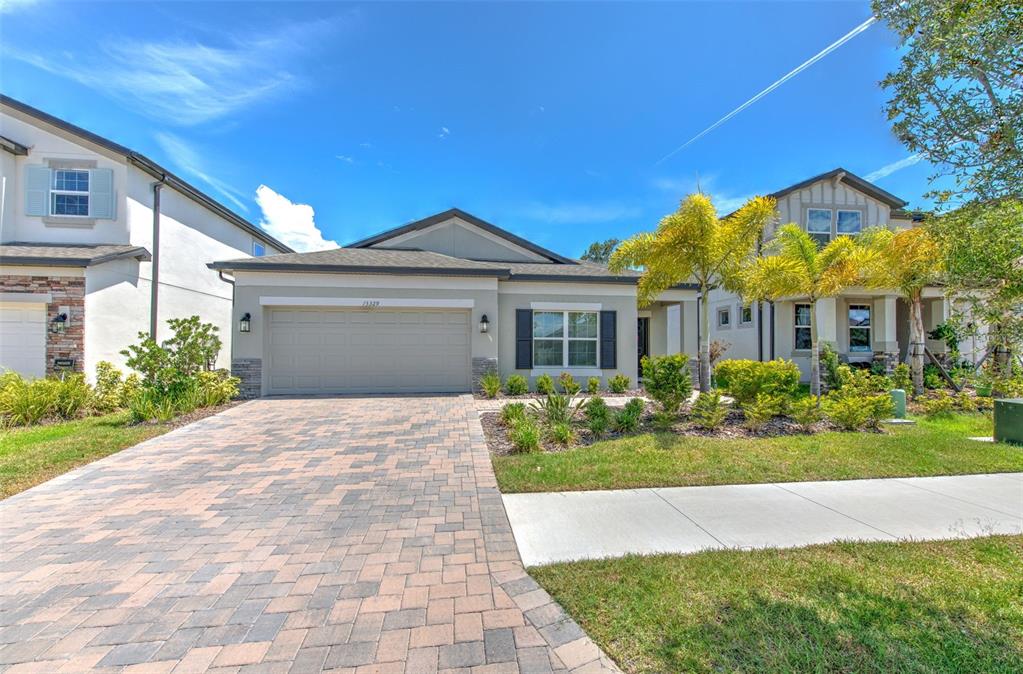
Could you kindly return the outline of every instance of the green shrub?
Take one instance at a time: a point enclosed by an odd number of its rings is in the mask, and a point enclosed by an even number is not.
[[[606,433],[611,423],[611,416],[610,411],[604,399],[598,396],[594,396],[587,401],[584,410],[584,415],[586,419],[587,426],[594,438],[600,438]]]
[[[576,434],[571,424],[564,422],[559,422],[550,426],[549,430],[549,434],[552,441],[560,445],[567,447],[571,446],[575,442]]]
[[[761,394],[773,396],[793,396],[799,391],[800,369],[792,362],[781,359],[765,362],[746,360],[726,360],[717,365],[714,371],[715,380],[719,386],[727,392],[742,406],[751,403]]]
[[[143,387],[128,401],[127,407],[131,420],[136,423],[151,421],[165,422],[170,420],[180,412],[175,400],[167,396],[159,394],[156,390]]]
[[[509,376],[505,383],[505,392],[507,395],[514,396],[523,395],[528,393],[528,381],[523,375],[514,374]]]
[[[211,323],[202,323],[197,315],[182,319],[171,319],[167,321],[172,333],[170,338],[159,344],[144,332],[138,332],[139,342],[120,352],[127,357],[126,365],[141,374],[145,386],[175,400],[183,396],[191,385],[190,378],[199,372],[213,369],[222,344],[217,334],[219,328]]]
[[[581,387],[571,374],[567,372],[562,372],[559,376],[559,384],[563,392],[564,393],[570,396],[576,395],[581,389]]]
[[[673,413],[667,412],[662,409],[658,409],[653,412],[651,419],[656,430],[663,432],[670,432],[678,420],[678,415]]]
[[[531,418],[526,416],[512,424],[509,439],[515,449],[519,452],[534,452],[540,450],[541,431],[539,425]]]
[[[553,378],[548,373],[544,373],[536,378],[535,387],[536,392],[543,395],[547,395],[555,393],[555,387]]]
[[[131,400],[138,394],[142,387],[142,381],[138,374],[131,372],[124,380],[121,386],[120,397],[120,408],[127,408]]]
[[[644,408],[644,400],[637,398],[631,398],[623,408],[617,411],[614,418],[613,425],[615,430],[622,433],[628,433],[635,432],[638,428],[641,421]]]
[[[961,411],[968,413],[976,412],[978,409],[978,405],[975,399],[970,394],[965,391],[961,391],[956,397],[955,402],[955,407]]]
[[[499,375],[493,371],[488,371],[480,377],[479,385],[481,390],[487,397],[492,399],[497,397],[501,389],[501,380]]]
[[[877,429],[884,420],[892,418],[895,409],[894,402],[889,393],[882,393],[866,396],[863,400],[863,404],[867,407],[868,415],[867,423],[868,427]]]
[[[526,417],[526,407],[524,403],[520,402],[505,404],[501,409],[500,416],[501,420],[504,425],[510,427],[516,422]]]
[[[641,362],[643,373],[643,386],[650,395],[660,406],[662,411],[673,416],[677,415],[681,407],[685,403],[692,391],[692,378],[688,357],[682,354],[650,357],[645,355]]]
[[[932,390],[945,388],[945,380],[943,379],[937,366],[932,363],[927,363],[924,367],[924,387]]]
[[[714,390],[708,393],[702,391],[692,405],[691,412],[693,423],[699,427],[708,430],[714,430],[720,427],[727,417],[727,409],[721,399],[719,390]]]
[[[3,387],[0,391],[0,416],[5,426],[18,426],[35,424],[50,415],[55,401],[55,390],[50,381],[42,379],[29,382],[16,373],[9,372],[4,374],[2,382]]]
[[[822,400],[822,405],[827,418],[840,429],[850,431],[861,429],[867,424],[870,415],[869,410],[856,396],[846,395],[834,395],[830,393]]]
[[[814,397],[803,397],[792,402],[789,407],[789,414],[796,423],[805,431],[811,430],[813,426],[823,418],[823,414]]]
[[[827,389],[832,390],[840,389],[842,385],[842,381],[839,375],[840,360],[837,351],[827,342],[821,342],[819,346],[819,353],[821,373],[822,379]]]
[[[898,363],[890,376],[893,388],[902,390],[909,394],[913,391],[910,368],[906,363]]]
[[[224,404],[238,396],[240,383],[240,379],[232,376],[225,369],[205,372],[199,372],[196,376],[195,381],[196,399],[198,403],[195,407],[211,407]]]
[[[53,400],[51,412],[54,416],[64,419],[72,419],[76,418],[87,409],[92,395],[91,387],[86,383],[84,375],[80,373],[65,374],[61,379],[48,380],[53,382]]]
[[[932,419],[939,418],[946,418],[952,416],[955,404],[954,400],[945,390],[939,390],[932,397],[921,400],[921,408],[925,416]]]
[[[596,394],[600,391],[601,381],[599,377],[594,376],[588,378],[587,383],[587,392],[590,394]]]
[[[762,428],[773,418],[784,414],[788,406],[788,399],[784,396],[765,393],[759,393],[754,401],[743,406],[744,420],[745,426],[751,430],[758,430]]]
[[[608,387],[611,392],[618,394],[624,393],[629,389],[631,381],[629,377],[623,374],[615,374],[608,379]]]
[[[123,390],[122,373],[114,365],[106,361],[99,361],[96,366],[96,383],[94,389],[92,406],[98,413],[109,413],[123,407]]]
[[[574,419],[580,408],[586,404],[586,400],[580,400],[573,406],[571,398],[565,395],[552,393],[537,401],[538,410],[546,425],[551,426],[560,423],[569,423]]]

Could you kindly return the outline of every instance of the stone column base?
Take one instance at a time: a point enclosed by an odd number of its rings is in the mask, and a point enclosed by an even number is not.
[[[477,357],[473,357],[471,363],[472,368],[471,379],[472,391],[480,391],[480,381],[483,375],[491,372],[498,373],[498,360],[495,358]]]
[[[246,359],[233,359],[231,370],[233,376],[238,377],[241,381],[239,388],[239,397],[243,399],[251,399],[260,397],[261,393],[261,380],[262,360],[258,358],[250,358]]]
[[[900,361],[900,354],[897,352],[875,352],[873,356],[873,362],[882,364],[884,368],[884,373],[888,375],[892,374]]]

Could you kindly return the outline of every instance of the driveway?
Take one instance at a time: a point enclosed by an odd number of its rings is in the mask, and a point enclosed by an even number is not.
[[[12,674],[23,671],[198,672],[428,672],[447,669],[476,672],[617,671],[571,619],[523,571],[492,470],[473,402],[469,396],[270,399],[253,401],[116,454],[0,503],[0,669]]]

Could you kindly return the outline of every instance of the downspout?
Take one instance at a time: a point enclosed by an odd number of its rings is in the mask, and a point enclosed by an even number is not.
[[[160,251],[160,204],[161,190],[166,177],[162,176],[160,181],[152,183],[153,193],[153,201],[152,208],[153,216],[151,276],[150,325],[150,336],[155,342],[157,338],[158,316],[158,295]]]
[[[763,304],[759,299],[757,302],[757,347],[758,361],[763,362]],[[758,236],[756,248],[756,258],[761,257],[762,251],[762,241],[763,237],[762,233]]]
[[[769,337],[770,351],[770,360],[775,360],[775,305],[773,301],[769,301],[770,315],[770,320],[769,325],[770,333]]]

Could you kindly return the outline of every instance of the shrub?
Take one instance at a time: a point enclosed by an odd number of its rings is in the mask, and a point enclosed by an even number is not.
[[[48,380],[38,380],[30,382],[15,373],[10,372],[4,374],[2,383],[3,387],[0,391],[0,416],[3,420],[4,425],[17,426],[34,424],[47,417],[51,412],[55,397],[53,388]]]
[[[631,398],[623,408],[617,411],[614,418],[613,425],[616,431],[623,433],[628,433],[633,432],[638,429],[644,409],[644,403],[642,399],[636,398]]]
[[[202,323],[197,315],[183,319],[171,319],[167,321],[172,331],[172,337],[160,344],[143,332],[138,333],[139,342],[120,352],[127,357],[126,364],[141,374],[145,386],[156,390],[159,394],[179,398],[190,386],[189,378],[201,371],[212,370],[222,344],[217,334],[219,328],[210,323]]]
[[[528,380],[522,375],[515,374],[509,376],[505,383],[505,392],[507,395],[514,396],[523,395],[528,393]]]
[[[600,391],[601,381],[599,377],[594,376],[588,378],[587,383],[587,392],[590,394],[596,394]]]
[[[791,403],[789,409],[789,413],[793,420],[805,431],[811,430],[813,426],[823,418],[823,414],[814,397],[803,397]]]
[[[581,407],[586,404],[586,400],[580,400],[573,406],[571,397],[555,393],[552,393],[537,401],[539,411],[545,422],[549,426],[560,423],[570,423],[578,413]]]
[[[644,387],[665,413],[672,415],[677,415],[682,405],[688,398],[692,390],[692,379],[688,357],[682,354],[650,357],[646,356],[642,359],[643,381]]]
[[[955,401],[946,391],[941,390],[936,392],[934,397],[928,398],[921,401],[921,407],[925,416],[931,419],[952,417]]]
[[[94,389],[92,406],[98,413],[108,413],[123,407],[122,382],[122,373],[112,364],[106,361],[99,361],[96,366],[96,383]]]
[[[526,416],[514,423],[509,434],[509,438],[514,448],[520,452],[534,452],[540,450],[540,445],[541,433],[539,425],[531,418]]]
[[[819,347],[819,351],[821,374],[824,383],[829,390],[836,390],[841,388],[842,382],[838,372],[841,365],[837,351],[827,342],[822,342]]]
[[[693,423],[706,430],[715,430],[723,424],[727,416],[727,409],[721,400],[720,391],[714,390],[708,393],[701,392],[692,405],[691,412]]]
[[[611,392],[618,394],[624,393],[629,389],[631,381],[629,377],[623,374],[615,374],[608,379],[608,387]]]
[[[497,397],[501,389],[501,382],[500,377],[496,372],[490,371],[483,374],[480,378],[479,385],[481,390],[487,397],[492,399]]]
[[[844,395],[834,395],[830,394],[823,399],[822,404],[826,415],[831,422],[841,429],[849,431],[860,429],[867,424],[869,417],[869,411],[856,396]]]
[[[955,403],[956,408],[964,412],[970,413],[978,411],[978,405],[974,398],[969,393],[962,391],[956,396]]]
[[[602,397],[596,396],[588,400],[584,410],[584,414],[587,423],[587,427],[595,438],[601,438],[607,431],[611,422],[611,416],[610,411],[606,403]]]
[[[786,410],[788,401],[784,396],[765,393],[759,393],[754,401],[743,406],[745,426],[752,430],[759,430],[773,418],[783,414]]]
[[[883,393],[867,396],[863,400],[863,404],[866,406],[868,415],[867,420],[868,427],[877,429],[883,421],[892,417],[894,413],[894,402],[889,393]]]
[[[678,419],[677,414],[667,412],[662,409],[658,409],[653,412],[652,417],[652,423],[657,430],[663,432],[670,432]]]
[[[924,387],[928,389],[940,389],[944,388],[944,381],[937,366],[932,363],[927,363],[924,367]]]
[[[232,376],[225,369],[206,372],[200,372],[196,377],[195,389],[197,393],[197,407],[210,407],[224,404],[235,398],[239,394],[240,379]]]
[[[53,399],[51,411],[53,415],[63,419],[70,419],[77,418],[88,407],[92,394],[91,387],[86,383],[84,375],[79,373],[65,375],[62,379],[48,380],[53,382]]]
[[[567,372],[562,372],[559,376],[559,384],[563,392],[564,393],[570,396],[576,395],[582,389],[571,374]]]
[[[526,416],[526,407],[524,403],[520,402],[505,404],[501,409],[500,416],[501,420],[504,425],[510,427],[517,421],[524,419]]]
[[[899,363],[894,369],[890,376],[893,388],[902,390],[911,395],[913,389],[910,370],[909,366],[905,363]]]
[[[560,422],[550,426],[549,433],[552,440],[556,443],[566,447],[571,446],[574,442],[576,438],[576,434],[571,424],[564,422]]]
[[[536,378],[535,386],[536,392],[543,395],[547,395],[555,393],[555,386],[552,378],[549,374],[545,373]]]
[[[741,405],[751,403],[761,394],[776,396],[793,396],[799,391],[800,370],[793,362],[782,359],[778,359],[767,362],[748,360],[726,360],[717,365],[714,372],[717,384],[728,392]]]
[[[127,408],[132,421],[136,423],[152,421],[166,422],[173,418],[179,411],[174,399],[159,394],[156,390],[142,387],[128,402]]]
[[[139,392],[142,386],[141,378],[135,373],[130,373],[124,380],[121,386],[120,407],[124,408],[128,407],[129,403]]]

